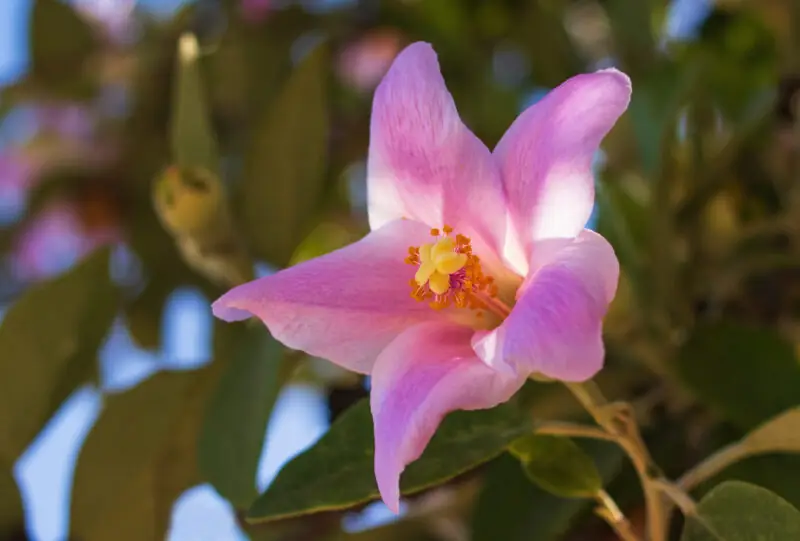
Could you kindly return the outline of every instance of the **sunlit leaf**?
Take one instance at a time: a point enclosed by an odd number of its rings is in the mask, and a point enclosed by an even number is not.
[[[743,440],[743,444],[751,453],[782,452],[800,452],[800,405],[787,411],[767,421],[748,434]]]
[[[592,498],[603,488],[602,480],[592,459],[574,442],[566,437],[530,434],[514,441],[509,448],[510,452],[519,459],[527,476],[540,487],[556,495],[564,497],[579,497]]]

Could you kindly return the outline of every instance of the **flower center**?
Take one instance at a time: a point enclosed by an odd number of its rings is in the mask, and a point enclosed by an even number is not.
[[[410,247],[405,262],[418,267],[415,277],[410,283],[412,287],[411,296],[419,302],[428,302],[431,307],[438,310],[453,305],[459,308],[468,308],[472,310],[484,310],[496,296],[498,288],[491,276],[484,276],[479,258],[473,254],[470,239],[462,234],[451,236],[453,229],[447,225],[441,229],[432,229],[431,234],[436,240],[418,247]]]

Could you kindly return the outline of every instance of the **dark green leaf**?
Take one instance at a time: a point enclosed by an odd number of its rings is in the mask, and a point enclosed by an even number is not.
[[[208,104],[199,62],[199,45],[195,36],[190,34],[185,34],[180,38],[176,58],[176,79],[174,87],[173,108],[171,123],[171,143],[174,162],[180,167],[200,167],[216,175],[220,174],[219,154],[213,129],[210,122]]]
[[[519,461],[508,454],[504,454],[496,459],[487,469],[484,485],[477,502],[472,518],[472,541],[493,541],[499,539],[507,541],[551,540],[563,535],[579,516],[590,508],[592,502],[582,499],[557,497],[530,482],[520,468]],[[583,440],[578,443],[597,465],[605,485],[616,478],[623,464],[623,453],[616,444],[596,440]]]
[[[676,370],[679,376],[696,394],[698,398],[713,406],[728,419],[744,429],[751,429],[765,420],[800,404],[800,364],[797,360],[792,345],[774,331],[743,326],[730,323],[711,325],[698,327],[683,347],[677,360]]]
[[[0,539],[11,538],[12,535],[20,533],[24,531],[24,509],[20,493],[15,480],[10,466],[2,465],[0,471]]]
[[[233,339],[229,341],[231,361],[217,388],[206,413],[199,442],[199,463],[204,476],[210,481],[220,494],[238,507],[247,507],[256,497],[256,474],[263,447],[267,423],[280,387],[283,362],[283,349],[261,325],[249,326],[237,325],[230,328]]]
[[[343,509],[367,502],[378,497],[373,464],[373,430],[368,401],[364,400],[344,412],[318,443],[286,465],[266,492],[260,496],[248,513],[248,521],[264,522],[330,510]],[[453,413],[446,418],[420,459],[409,465],[401,480],[402,494],[412,494],[445,482],[500,454],[511,441],[532,430],[531,422],[511,406],[505,405],[489,410]]]
[[[521,461],[526,475],[540,487],[556,495],[564,497],[579,497],[592,498],[602,489],[603,483],[591,457],[586,454],[578,445],[569,438],[556,436],[531,434],[514,441],[508,450]]]
[[[800,507],[800,455],[779,455],[772,454],[751,457],[734,464],[698,487],[697,494],[704,494],[721,482],[732,480],[743,481],[761,486],[777,494],[792,504]]]
[[[109,250],[103,249],[96,252],[64,275],[31,288],[10,308],[0,328],[0,380],[3,386],[0,398],[0,457],[11,462],[25,449],[61,403],[78,386],[92,378],[96,369],[96,352],[114,320],[118,308],[119,294],[109,275]]]
[[[686,89],[694,80],[695,70],[683,70],[676,65],[663,62],[658,64],[658,68],[649,72],[646,77],[640,78],[635,82],[637,90],[632,93],[628,114],[639,149],[640,161],[648,178],[653,179],[663,172],[663,158],[672,158],[665,154],[665,142],[675,127],[675,117],[685,98]],[[660,205],[662,201],[654,201],[653,205]],[[667,182],[674,179],[663,179]]]
[[[622,57],[624,68],[634,74],[639,74],[653,67],[655,59],[655,40],[653,34],[653,23],[651,11],[651,0],[607,0],[603,3],[607,12],[618,55]]]
[[[87,88],[88,61],[97,48],[98,41],[91,26],[67,3],[57,0],[35,0],[33,5],[29,38],[29,47],[31,58],[31,74],[34,79],[49,91],[58,90],[70,96],[84,95]]]
[[[285,265],[299,242],[305,237],[310,215],[316,209],[323,190],[328,147],[328,120],[326,104],[327,55],[325,46],[319,46],[298,66],[277,98],[257,124],[246,162],[241,202],[244,224],[257,254],[277,265]]]
[[[777,495],[763,488],[746,483],[732,481],[721,484],[702,499],[697,508],[697,516],[687,517],[687,521],[682,537],[682,541],[787,541],[793,539],[800,539],[800,512]]]

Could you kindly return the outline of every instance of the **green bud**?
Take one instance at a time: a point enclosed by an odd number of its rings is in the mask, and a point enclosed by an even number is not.
[[[236,235],[229,211],[224,187],[219,178],[203,168],[169,166],[155,181],[153,187],[153,199],[156,212],[165,229],[173,236],[185,261],[196,270],[219,284],[229,286],[239,284],[253,279],[252,262]]]

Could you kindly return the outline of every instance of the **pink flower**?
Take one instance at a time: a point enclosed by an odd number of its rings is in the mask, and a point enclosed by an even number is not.
[[[361,91],[372,91],[387,71],[400,49],[402,36],[396,30],[388,28],[371,31],[345,47],[338,60],[338,72],[347,83]]]
[[[18,279],[25,281],[36,281],[61,273],[98,247],[119,241],[121,237],[120,230],[116,223],[108,221],[107,217],[101,217],[105,221],[101,222],[94,216],[103,211],[96,210],[97,203],[90,201],[82,209],[70,201],[57,201],[41,211],[20,233],[15,241],[11,258],[12,270]],[[89,218],[98,223],[87,223],[86,217],[82,216],[81,212],[90,214]]]
[[[245,20],[252,23],[260,23],[266,18],[272,8],[272,4],[273,0],[241,0],[240,9]]]
[[[375,92],[368,166],[369,219],[372,232],[352,245],[231,290],[212,305],[216,316],[231,321],[258,316],[280,342],[372,377],[371,404],[375,428],[375,474],[383,501],[396,513],[399,503],[399,477],[405,466],[419,457],[443,417],[451,411],[489,408],[509,399],[533,372],[569,382],[591,378],[603,365],[602,319],[616,291],[619,269],[614,250],[603,237],[584,228],[592,210],[594,197],[592,159],[600,143],[630,102],[629,77],[614,69],[576,76],[561,85],[518,117],[492,153],[460,120],[455,105],[445,86],[434,51],[427,43],[414,43],[401,52]]]

